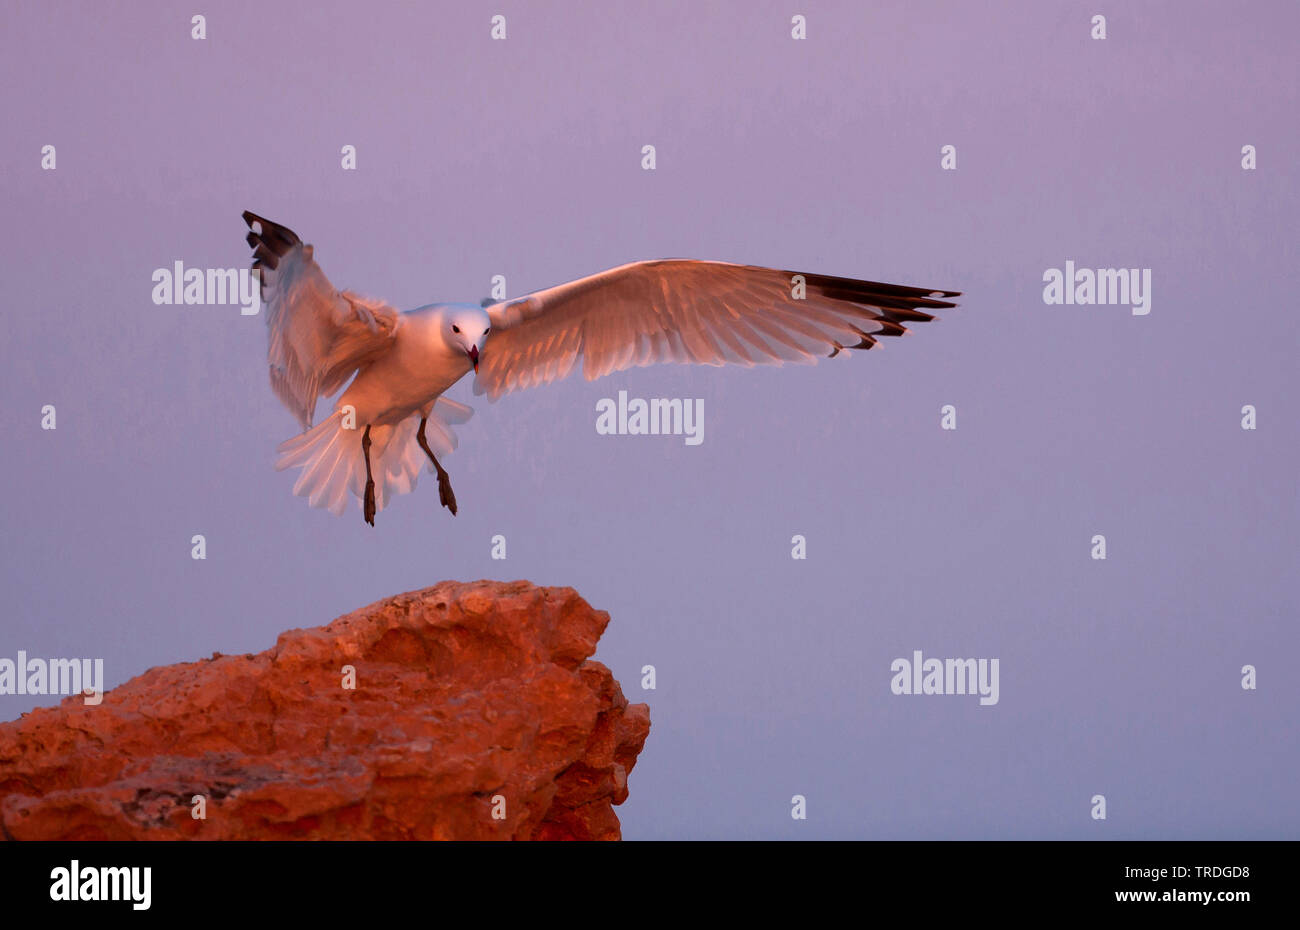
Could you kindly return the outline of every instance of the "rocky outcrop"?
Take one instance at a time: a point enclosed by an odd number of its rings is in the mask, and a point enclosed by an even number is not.
[[[628,797],[627,779],[650,729],[647,705],[629,705],[607,667],[589,659],[610,618],[568,588],[539,588],[526,582],[445,583],[366,606],[323,627],[286,631],[269,651],[154,668],[107,693],[99,706],[86,705],[80,695],[0,725],[0,816],[6,836],[18,839],[619,839],[621,827],[612,807]]]

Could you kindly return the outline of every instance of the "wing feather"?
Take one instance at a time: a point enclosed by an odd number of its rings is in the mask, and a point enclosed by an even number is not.
[[[247,240],[254,250],[253,269],[260,274],[262,299],[267,305],[268,363],[271,385],[278,397],[306,430],[312,425],[317,399],[336,392],[359,368],[373,361],[390,347],[397,329],[400,314],[385,302],[335,289],[314,260],[312,245],[304,245],[294,231],[245,210],[243,217],[250,229]]]
[[[879,337],[904,335],[907,324],[933,321],[931,310],[954,307],[948,299],[960,293],[718,262],[686,260],[636,262],[486,308],[494,330],[485,348],[475,390],[495,399],[502,394],[568,377],[581,357],[587,381],[628,368],[666,362],[747,366],[790,362],[813,363],[819,355],[834,356],[845,348],[871,349]],[[796,297],[797,278],[802,278],[803,294]]]

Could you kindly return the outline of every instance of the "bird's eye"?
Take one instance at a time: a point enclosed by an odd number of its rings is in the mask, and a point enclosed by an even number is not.
[[[460,333],[460,329],[457,325],[453,325],[452,329],[454,333]]]
[[[483,335],[487,335],[489,333],[490,329],[490,327],[486,329],[485,328]]]

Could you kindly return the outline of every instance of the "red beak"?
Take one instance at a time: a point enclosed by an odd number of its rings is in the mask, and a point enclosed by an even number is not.
[[[477,373],[479,361],[479,355],[477,346],[473,346],[468,350],[468,354],[472,362],[473,370]]]

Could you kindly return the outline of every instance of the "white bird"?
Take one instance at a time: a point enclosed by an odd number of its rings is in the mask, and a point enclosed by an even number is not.
[[[489,304],[433,304],[401,313],[384,302],[334,288],[313,258],[313,249],[288,228],[247,212],[243,213],[267,311],[269,377],[275,393],[300,422],[305,432],[281,444],[276,469],[302,468],[293,492],[341,515],[350,493],[361,499],[364,518],[371,526],[391,495],[413,490],[425,455],[437,475],[441,503],[455,515],[457,506],[447,473],[437,458],[457,448],[451,425],[466,422],[473,410],[441,395],[471,370],[476,373],[475,392],[495,401],[500,395],[567,377],[581,356],[586,379],[661,362],[752,365],[815,362],[817,357],[876,346],[878,337],[903,336],[906,323],[934,320],[925,310],[953,307],[959,293],[709,261],[675,259],[635,262],[522,297]],[[351,378],[329,417],[313,427],[316,401],[338,391]]]

